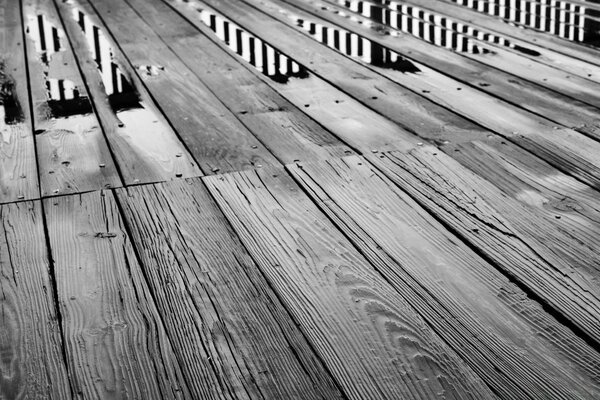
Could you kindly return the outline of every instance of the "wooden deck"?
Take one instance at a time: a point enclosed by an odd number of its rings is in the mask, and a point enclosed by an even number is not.
[[[0,0],[0,399],[600,399],[600,1],[588,0]]]

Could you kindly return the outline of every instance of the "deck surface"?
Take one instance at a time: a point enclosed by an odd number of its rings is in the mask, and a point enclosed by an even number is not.
[[[508,0],[0,0],[0,399],[600,399],[600,0]]]

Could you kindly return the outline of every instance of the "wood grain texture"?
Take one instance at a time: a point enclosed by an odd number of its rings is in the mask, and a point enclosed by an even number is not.
[[[410,305],[384,280],[320,211],[283,170],[272,168],[204,178],[204,181],[252,256],[348,398],[491,398],[495,397],[422,320]]]
[[[600,227],[600,197],[598,191],[572,178],[560,173],[542,160],[529,157],[527,153],[517,148],[506,151],[505,146],[502,142],[494,140],[447,147],[444,151],[452,152],[454,158],[462,164],[494,185],[507,196],[517,201],[525,206],[536,210],[535,219],[549,223],[545,246],[574,267],[589,274],[596,281],[600,267],[597,255],[594,250],[600,243],[595,233]],[[531,224],[523,223],[521,228],[534,232],[538,228]]]
[[[90,0],[89,2],[119,45],[122,52],[136,69],[144,84],[198,163],[204,174],[255,168],[266,165],[278,165],[278,161],[252,134],[210,91],[160,39],[146,23],[130,7],[126,7],[121,0],[110,0],[102,1]]]
[[[0,109],[0,203],[21,200],[33,199],[39,197],[39,190],[32,124],[29,103],[29,92],[27,86],[27,77],[25,69],[25,52],[23,44],[23,36],[20,8],[18,3],[10,0],[1,0],[0,5],[0,59],[0,85],[2,89]]]
[[[71,395],[65,362],[63,358],[63,346],[53,294],[53,287],[49,273],[50,269],[43,228],[40,202],[20,202],[0,206],[0,223],[2,227],[0,234],[0,399],[70,399]]]
[[[361,157],[354,156],[320,163],[295,165],[287,167],[325,211],[365,254],[371,254],[370,261],[374,262],[385,277],[425,319],[484,380],[501,398],[524,397],[543,399],[557,398],[593,398],[599,395],[600,383],[597,368],[600,355],[574,334],[556,321],[493,267],[478,256],[434,219],[407,195]]]
[[[434,148],[422,148],[406,153],[394,152],[377,157],[367,158],[395,183],[414,198],[426,209],[450,227],[461,237],[488,257],[508,275],[515,278],[547,304],[580,329],[596,344],[600,346],[600,332],[597,322],[600,318],[600,293],[598,286],[600,275],[600,259],[593,249],[592,241],[598,242],[595,232],[600,232],[600,225],[584,218],[565,216],[565,221],[556,219],[557,214],[549,215],[544,210],[507,195],[488,182],[472,173]]]
[[[344,29],[354,31],[366,38],[413,60],[426,65],[430,68],[457,79],[461,86],[470,85],[484,92],[500,98],[538,115],[588,135],[593,138],[600,139],[600,110],[557,92],[532,83],[504,71],[487,67],[485,63],[469,58],[468,52],[449,51],[442,47],[428,43],[410,34],[391,28],[389,24],[380,24],[357,13],[353,13],[346,7],[338,6],[336,1],[306,0],[286,0],[287,3],[318,16]],[[457,97],[455,92],[455,98],[461,99],[466,97],[463,92]],[[377,7],[373,2],[372,8]],[[393,31],[395,36],[389,35]],[[353,19],[348,19],[351,14]]]
[[[121,182],[105,138],[91,107],[88,94],[60,20],[52,3],[44,0],[24,0],[23,11],[27,42],[27,60],[29,68],[29,79],[33,104],[34,126],[42,196],[70,193],[119,186]]]
[[[115,44],[102,23],[91,10],[89,4],[84,1],[77,1],[66,2],[56,1],[57,9],[61,17],[75,54],[81,68],[100,123],[114,151],[115,156],[126,184],[145,183],[169,180],[178,177],[200,176],[202,173],[173,130],[160,112]],[[103,58],[98,63],[95,56],[97,48]],[[119,95],[125,105],[110,105],[119,101]]]
[[[413,63],[421,72],[414,74],[395,70],[391,68],[374,66],[361,60],[362,65],[374,72],[429,100],[466,118],[522,146],[537,155],[553,160],[557,166],[572,173],[591,185],[600,187],[600,143],[575,131],[558,126],[548,119],[534,115],[516,106],[489,95],[475,88],[463,84],[455,79],[419,63]],[[286,13],[278,2],[257,0],[243,0],[266,14],[313,39],[313,35],[295,23],[298,19],[313,22],[323,27],[335,29],[335,26],[315,16],[298,9]],[[386,115],[391,118],[398,112],[389,110]],[[382,81],[381,86],[388,90],[390,83],[385,86]],[[447,139],[456,141],[457,139],[448,135]],[[411,128],[418,133],[417,124]],[[338,56],[344,53],[335,52]],[[461,95],[457,96],[459,90]]]
[[[119,199],[134,233],[134,239],[158,307],[173,343],[176,355],[182,365],[194,398],[311,399],[332,399],[341,397],[333,381],[263,277],[200,180],[195,179],[150,186],[141,186],[119,191]]]
[[[181,59],[236,116],[283,164],[299,160],[315,160],[341,156],[351,150],[329,132],[309,118],[256,76],[233,57],[222,50],[206,36],[160,0],[145,1],[132,0],[128,2],[154,30],[171,50],[178,55]],[[211,35],[209,28],[201,25],[203,31]]]
[[[80,398],[91,399],[117,398],[122,399],[177,399],[190,397],[186,383],[183,378],[162,323],[124,227],[113,194],[107,191],[45,199],[44,203],[57,285],[57,294],[62,320],[67,359],[75,394]]]

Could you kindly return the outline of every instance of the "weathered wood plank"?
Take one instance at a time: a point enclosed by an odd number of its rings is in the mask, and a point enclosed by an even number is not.
[[[118,398],[123,399],[168,399],[189,398],[189,393],[159,316],[119,214],[112,192],[92,192],[83,194],[45,199],[45,208],[57,286],[57,297],[61,314],[68,366],[73,380],[74,393],[79,397],[90,399]]]
[[[199,179],[148,186],[139,186],[118,192],[151,288],[173,344],[177,358],[181,361],[194,398],[231,398],[332,399],[341,397],[334,383],[246,251]]]
[[[138,74],[146,87],[199,164],[205,174],[239,170],[280,163],[252,134],[210,91],[190,69],[168,48],[145,22],[129,7],[125,7],[121,0],[112,0],[100,1],[90,0],[94,10],[103,21],[108,30],[118,43],[122,52],[136,69]]]
[[[144,20],[148,23],[170,49],[178,55],[181,59],[236,116],[282,163],[289,163],[295,160],[315,160],[341,156],[351,150],[322,127],[309,118],[232,57],[226,53],[168,6],[160,0],[142,1],[132,0],[128,2]],[[274,50],[272,58],[281,57]],[[260,48],[260,43],[255,43],[255,49]]]
[[[597,191],[582,183],[557,171],[544,161],[531,157],[521,149],[513,148],[508,151],[501,141],[490,139],[483,142],[477,142],[449,147],[446,151],[452,151],[455,159],[465,166],[495,185],[508,196],[530,207],[536,208],[539,213],[538,218],[548,221],[554,220],[554,229],[550,229],[547,233],[553,240],[545,240],[546,246],[562,257],[567,257],[568,262],[582,270],[599,271],[597,254],[593,249],[597,248],[600,242],[595,232],[600,228],[600,196]],[[531,225],[523,224],[525,229],[536,229]],[[566,239],[559,239],[562,235]]]
[[[600,328],[597,323],[600,318],[600,258],[593,249],[598,243],[597,234],[600,230],[600,214],[591,207],[590,219],[564,211],[550,213],[541,205],[527,204],[505,193],[432,147],[424,147],[405,153],[394,152],[383,155],[367,157],[374,165],[436,217],[452,228],[454,232],[491,260],[507,274],[517,280],[540,299],[583,332],[586,337],[600,347]],[[483,155],[478,162],[486,163],[488,156]]]
[[[365,254],[371,254],[370,260],[378,265],[380,271],[436,330],[500,397],[557,398],[592,398],[598,396],[600,385],[597,369],[600,354],[556,321],[492,266],[479,257],[363,158],[354,156],[312,164],[303,164],[287,167],[325,211]]]
[[[351,13],[348,8],[334,5],[335,4],[319,0],[286,0],[285,2],[322,18],[344,29],[358,33],[368,40],[386,47],[406,58],[417,61],[436,71],[455,78],[461,86],[470,85],[484,92],[500,98],[536,114],[600,140],[600,110],[594,107],[538,85],[534,84],[503,71],[494,68],[490,68],[478,61],[468,58],[469,49],[450,51],[440,46],[449,46],[447,35],[441,32],[439,37],[429,37],[426,42],[414,36],[420,31],[412,30],[410,34],[390,27],[391,20],[386,25],[375,22],[373,18],[366,18],[357,13]],[[431,97],[428,93],[421,89],[424,96]],[[467,97],[464,93],[460,93],[459,99]],[[379,50],[382,54],[385,50]]]
[[[578,174],[590,184],[597,186],[600,182],[600,143],[572,130],[558,127],[550,121],[527,112],[509,103],[500,100],[421,64],[406,60],[419,70],[419,74],[408,74],[404,71],[399,71],[386,65],[380,66],[372,61],[357,57],[352,57],[371,70],[412,91],[485,127],[530,150],[535,154],[555,158],[561,167],[573,170],[569,164],[580,164],[581,168]],[[281,4],[270,1],[252,0],[244,0],[266,14],[316,40],[329,44],[331,48],[335,48],[327,38],[335,36],[336,30],[340,37],[351,32],[336,27],[317,17],[298,9],[289,14],[281,8]],[[313,34],[309,33],[310,23],[318,24],[322,28]],[[456,92],[460,91],[461,95],[457,97]]]
[[[29,68],[29,81],[33,104],[34,126],[40,178],[41,193],[43,196],[92,190],[122,185],[110,151],[96,116],[93,112],[91,102],[61,22],[51,1],[39,0],[24,0],[23,6],[27,43],[27,60]]]
[[[204,178],[204,181],[252,256],[317,352],[349,398],[495,398],[492,394],[423,321],[414,310],[366,261],[284,171],[271,168]]]
[[[53,285],[49,274],[50,268],[43,228],[40,202],[20,202],[0,206],[0,223],[2,227],[0,234],[0,399],[71,399],[71,394],[63,352],[63,346],[53,293]]]
[[[178,177],[199,176],[203,174],[156,106],[125,59],[99,19],[89,12],[89,5],[85,2],[70,1],[64,2],[56,1],[56,5],[85,78],[99,120],[113,149],[118,164],[126,184],[155,182],[168,180]]]
[[[25,52],[23,44],[23,35],[21,15],[19,3],[9,0],[1,0],[0,5],[0,86],[2,90],[0,97],[0,203],[8,202],[23,199],[33,199],[39,197],[39,190],[33,133],[29,103],[29,95],[25,65]]]

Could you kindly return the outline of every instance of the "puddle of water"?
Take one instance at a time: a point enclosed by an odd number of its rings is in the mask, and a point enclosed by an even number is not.
[[[0,59],[0,125],[18,124],[24,122],[24,114],[15,92],[15,83],[13,78],[6,72],[6,65],[4,61]]]
[[[375,22],[413,36],[432,44],[459,52],[474,54],[494,54],[494,51],[475,43],[473,39],[491,44],[508,47],[531,56],[540,56],[537,51],[522,46],[516,45],[504,37],[486,32],[444,16],[418,7],[389,0],[375,0],[371,1],[351,0],[330,0],[343,7]],[[340,12],[330,7],[325,6],[321,8],[352,19],[351,15]]]
[[[72,9],[73,17],[77,22],[87,41],[88,48],[95,62],[99,73],[101,77],[105,93],[108,97],[110,105],[115,113],[126,110],[137,108],[142,108],[138,94],[133,86],[122,72],[118,66],[113,60],[113,51],[110,43],[100,28],[94,24],[86,14],[77,8]]]
[[[37,52],[44,67],[44,77],[47,95],[47,104],[52,117],[66,117],[74,115],[87,114],[92,112],[91,104],[88,98],[82,95],[73,81],[54,77],[60,72],[62,61],[60,56],[65,50],[63,43],[66,39],[63,31],[51,24],[46,15],[28,15],[28,23],[26,31],[30,38],[32,38]]]
[[[339,28],[319,24],[288,14],[287,16],[293,20],[297,26],[308,32],[313,37],[318,41],[353,58],[357,58],[371,65],[383,68],[391,69],[406,73],[413,73],[420,72],[419,68],[410,61],[393,51],[352,32]]]
[[[286,83],[291,78],[295,78],[302,79],[308,77],[308,73],[307,69],[260,39],[245,30],[223,16],[210,10],[199,8],[194,8],[198,13],[199,19],[215,33],[218,38],[222,41],[239,56],[258,70],[264,75],[277,82],[282,83]]]
[[[592,44],[600,44],[600,10],[591,9],[581,4],[572,3],[568,1],[546,0],[451,0],[455,3],[490,15],[497,16],[516,26],[532,28],[546,32],[571,41]]]

